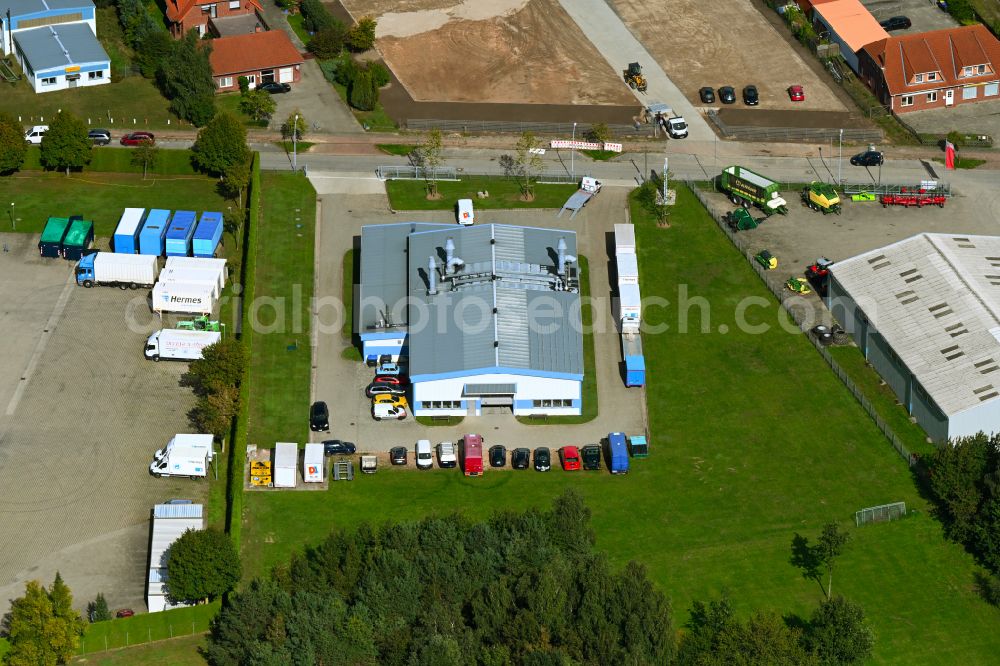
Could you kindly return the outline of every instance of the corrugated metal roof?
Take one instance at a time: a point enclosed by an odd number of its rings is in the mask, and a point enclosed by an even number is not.
[[[159,504],[154,506],[153,511],[153,517],[159,519],[187,518],[196,519],[201,519],[203,516],[203,505],[199,504]]]
[[[94,3],[89,0],[0,0],[0,15],[6,20],[6,11],[10,11],[12,18],[52,10],[85,9],[94,9]]]
[[[48,69],[61,68],[69,65],[93,63],[110,63],[108,56],[87,23],[69,23],[14,32],[13,36],[15,41],[34,71],[38,73]]]
[[[1000,237],[953,234],[921,234],[894,244],[833,264],[830,272],[859,305],[871,322],[945,414],[952,415],[1000,397]]]

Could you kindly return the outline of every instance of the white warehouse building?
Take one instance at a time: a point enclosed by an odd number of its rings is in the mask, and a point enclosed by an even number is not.
[[[898,396],[899,400],[935,442],[945,442],[959,437],[1000,432],[1000,237],[924,233],[832,265],[827,303],[836,320],[850,333],[869,362]]]
[[[365,360],[385,355],[406,357],[411,384],[413,413],[419,416],[452,416],[481,415],[484,407],[509,408],[513,414],[577,415],[581,413],[583,370],[581,303],[576,258],[576,234],[572,231],[491,224],[465,227],[422,223],[365,226],[362,230],[360,285],[355,308],[355,329],[361,339]]]
[[[169,601],[166,588],[167,580],[167,562],[169,547],[187,531],[204,529],[203,508],[202,504],[192,504],[166,503],[155,505],[153,509],[152,530],[150,541],[150,555],[146,594],[147,610],[152,613],[179,607],[187,604],[174,604]]]

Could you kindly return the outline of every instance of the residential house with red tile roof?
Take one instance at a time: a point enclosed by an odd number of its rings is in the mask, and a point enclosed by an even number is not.
[[[932,108],[947,107],[979,101],[1000,99],[1000,42],[981,24],[891,37],[867,44],[860,54],[860,75],[883,104],[888,105],[895,114]]]
[[[238,77],[244,76],[249,79],[251,88],[270,82],[294,84],[301,79],[301,65],[305,60],[282,29],[234,36],[217,38],[211,41],[210,61],[218,93],[239,89]]]
[[[191,29],[197,29],[199,36],[204,36],[209,30],[208,24],[211,19],[250,14],[260,15],[263,10],[259,0],[164,0],[166,7],[166,16],[168,20],[171,34],[178,39]]]

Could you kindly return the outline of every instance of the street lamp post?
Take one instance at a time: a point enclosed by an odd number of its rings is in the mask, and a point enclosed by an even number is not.
[[[843,137],[843,129],[839,129],[839,148],[838,171],[838,185],[843,185],[842,174],[842,159]]]
[[[297,126],[299,115],[295,114],[293,122],[292,133],[293,131],[293,172],[297,170]]]
[[[577,124],[575,121],[573,124],[572,140],[571,157],[571,174],[575,181],[575,135]]]
[[[10,207],[11,205],[10,211],[10,215],[12,226],[12,230],[16,232],[15,209],[15,203],[11,201]]]

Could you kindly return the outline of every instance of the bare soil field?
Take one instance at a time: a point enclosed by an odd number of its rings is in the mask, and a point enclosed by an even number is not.
[[[585,104],[634,105],[634,99],[617,72],[613,71],[556,0],[408,0],[399,3],[386,0],[344,0],[345,7],[355,17],[370,15],[379,19],[376,48],[415,101],[529,104]]]
[[[704,86],[717,87],[729,85],[739,90],[747,84],[757,85],[760,95],[760,109],[789,109],[843,111],[847,108],[821,78],[801,58],[752,3],[747,0],[717,0],[713,2],[698,0],[673,0],[667,12],[661,3],[651,3],[644,0],[608,0],[627,27],[655,58],[672,80],[694,104],[699,105],[698,89]],[[804,85],[806,101],[792,103],[785,90],[792,84]]]

